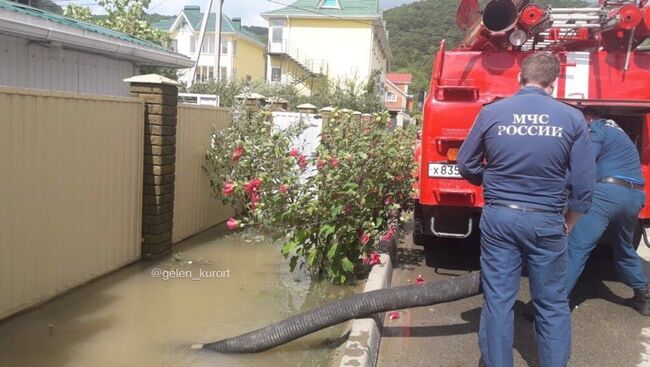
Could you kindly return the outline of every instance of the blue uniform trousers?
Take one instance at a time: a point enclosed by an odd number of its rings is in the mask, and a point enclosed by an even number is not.
[[[482,281],[485,302],[481,314],[479,341],[483,362],[489,367],[511,367],[513,362],[514,306],[518,293],[522,263],[526,262],[529,274],[531,294],[536,311],[535,328],[537,339],[539,366],[544,367],[561,367],[567,364],[571,351],[571,318],[567,299],[566,282],[568,264],[567,247],[567,238],[564,228],[564,217],[560,214],[528,212],[502,207],[488,205],[484,208],[481,223],[481,259]]]
[[[611,236],[613,253],[616,268],[622,282],[635,289],[643,288],[647,282],[642,263],[632,243],[639,213],[645,201],[645,194],[641,191],[631,189],[607,183],[597,183],[595,187],[592,205],[588,213],[582,216],[569,237],[569,270],[567,280],[567,288],[569,292],[575,285],[585,266],[587,259],[607,228]]]

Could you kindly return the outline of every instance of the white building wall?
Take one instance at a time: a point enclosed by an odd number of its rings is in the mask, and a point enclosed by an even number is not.
[[[177,52],[187,56],[193,60],[197,60],[198,55],[199,37],[199,32],[194,32],[185,25],[173,36],[177,44]],[[229,76],[232,74],[234,61],[233,58],[233,39],[231,36],[222,34],[222,45],[227,47],[228,53],[226,54],[221,53],[219,62],[220,67],[226,67],[226,75]],[[216,55],[214,52],[210,53],[201,52],[200,60],[197,65],[207,67],[214,67],[216,63],[215,59]],[[189,84],[190,78],[189,73],[191,69],[186,69],[179,73],[181,83]],[[206,32],[204,42],[207,42],[209,38],[212,42],[216,42],[214,38],[214,33],[210,32]],[[196,44],[192,53],[191,43],[193,34]],[[217,46],[216,43],[213,48],[216,50]]]
[[[4,35],[0,35],[0,85],[90,94],[120,96],[130,96],[129,85],[122,80],[138,73],[137,67],[130,61],[117,60],[104,56],[66,49],[54,48],[35,43],[29,43],[27,39]]]
[[[342,78],[342,79],[355,78],[362,80],[367,79],[370,73],[370,60],[372,49],[371,37],[372,27],[326,27],[293,25],[290,19],[289,24],[287,41],[291,48],[298,48],[301,58],[320,59],[327,61],[329,77],[333,79]],[[308,21],[300,20],[298,24]],[[332,25],[329,21],[326,25]]]

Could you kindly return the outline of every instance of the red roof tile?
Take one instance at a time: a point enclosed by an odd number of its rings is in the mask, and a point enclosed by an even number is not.
[[[393,83],[396,84],[411,84],[412,74],[408,73],[388,73],[387,75],[387,79]]]

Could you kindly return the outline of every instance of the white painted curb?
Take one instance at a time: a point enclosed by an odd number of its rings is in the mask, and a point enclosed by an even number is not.
[[[384,313],[376,314],[371,318],[361,319],[355,319],[352,323],[350,334],[344,348],[343,353],[339,367],[375,367],[379,351],[381,335],[381,331],[383,327]],[[393,268],[390,256],[386,254],[381,254],[380,257],[381,264],[374,265],[369,275],[364,291],[365,292],[387,288],[389,288],[391,283]]]

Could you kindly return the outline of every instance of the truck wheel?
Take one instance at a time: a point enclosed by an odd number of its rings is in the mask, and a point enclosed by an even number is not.
[[[413,222],[413,226],[412,235],[413,243],[420,246],[425,246],[429,241],[431,236],[429,236],[423,233],[422,226],[420,219],[421,218],[415,217],[414,216]]]

